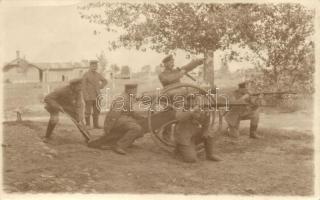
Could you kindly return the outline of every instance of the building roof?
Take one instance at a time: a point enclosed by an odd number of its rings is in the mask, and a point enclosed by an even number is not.
[[[64,62],[62,63],[35,63],[35,65],[36,65],[43,70],[63,70],[74,69],[81,68],[86,69],[90,67],[84,63],[80,62],[73,62],[75,63],[69,62]]]
[[[3,71],[5,72],[11,69],[12,68],[20,66],[19,67],[25,66],[30,67],[34,67],[38,69],[39,70],[41,70],[41,68],[36,65],[33,64],[28,62],[27,60],[21,58],[17,58],[12,61],[4,65],[6,66],[3,67]]]

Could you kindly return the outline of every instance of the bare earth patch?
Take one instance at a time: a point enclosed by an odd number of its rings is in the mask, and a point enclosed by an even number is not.
[[[307,130],[289,130],[276,127],[270,128],[261,127],[258,132],[265,137],[259,140],[248,139],[248,127],[244,125],[239,139],[235,140],[222,135],[216,144],[217,154],[224,159],[220,162],[214,162],[206,161],[202,155],[196,164],[189,164],[181,162],[173,155],[160,149],[151,139],[149,134],[137,141],[127,156],[121,156],[107,150],[99,150],[87,148],[81,135],[72,125],[64,124],[59,124],[55,132],[52,142],[46,145],[41,140],[46,128],[46,123],[27,121],[19,124],[15,122],[4,123],[4,140],[2,145],[4,158],[4,188],[6,192],[12,192],[55,193],[59,192],[82,193],[165,193],[200,194],[228,194],[259,195],[313,195],[313,141],[312,132]],[[102,134],[100,129],[96,134]]]

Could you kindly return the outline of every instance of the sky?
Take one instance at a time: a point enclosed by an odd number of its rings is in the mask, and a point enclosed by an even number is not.
[[[3,58],[4,62],[8,62],[12,60],[16,57],[16,51],[19,50],[21,56],[26,58],[29,62],[76,62],[85,59],[95,59],[97,55],[104,51],[109,64],[128,65],[135,71],[139,70],[142,66],[146,65],[157,66],[166,55],[157,53],[152,51],[142,52],[134,50],[128,50],[122,49],[110,52],[107,49],[107,42],[116,38],[118,35],[103,31],[97,35],[93,34],[94,30],[101,30],[102,26],[92,24],[80,18],[77,8],[80,2],[75,0],[65,0],[61,1],[45,0],[40,1],[30,0],[12,0],[3,2],[2,12],[3,48]],[[185,56],[185,52],[178,52],[176,59],[176,65],[182,65],[190,61]],[[230,67],[232,71],[241,67],[247,67],[249,63],[231,63]],[[219,52],[215,58],[215,67],[220,68]]]

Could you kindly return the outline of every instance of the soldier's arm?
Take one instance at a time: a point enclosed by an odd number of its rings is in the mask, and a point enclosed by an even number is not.
[[[106,86],[108,82],[102,75],[98,73],[99,74],[99,78],[101,82],[100,87],[100,89],[102,89]]]
[[[184,72],[182,71],[177,71],[173,72],[164,74],[160,74],[159,77],[160,82],[165,85],[170,84],[176,82],[181,79],[184,75]]]
[[[76,112],[75,116],[76,115],[75,119],[78,121],[81,121],[83,119],[84,111],[84,103],[82,91],[77,97],[77,101],[75,107],[75,114]]]
[[[185,71],[186,72],[192,71],[193,69],[200,65],[204,63],[204,59],[195,59],[197,60],[193,60],[189,63],[181,67],[180,69]]]

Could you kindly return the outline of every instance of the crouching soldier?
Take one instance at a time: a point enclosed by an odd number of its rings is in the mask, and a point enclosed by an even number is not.
[[[211,114],[211,117],[209,111],[201,111],[200,107],[197,104],[193,109],[188,111],[178,110],[176,114],[176,118],[178,121],[174,137],[176,142],[176,153],[181,156],[184,162],[197,162],[197,151],[196,146],[200,144],[200,143],[204,143],[205,151],[207,160],[215,161],[219,161],[221,160],[218,156],[214,155],[214,143],[217,138],[217,134],[218,129],[215,130],[215,128],[212,123],[214,123],[215,114],[214,110]]]
[[[243,82],[239,84],[238,85],[238,89],[234,91],[233,95],[236,100],[244,100],[247,104],[248,102],[248,106],[234,108],[225,115],[225,119],[228,125],[229,135],[233,137],[238,137],[239,135],[239,129],[240,121],[243,120],[250,120],[250,138],[256,139],[259,138],[256,133],[258,127],[259,119],[259,106],[261,103],[259,98],[257,97],[250,96],[250,94],[247,88],[247,82]]]
[[[77,121],[81,122],[83,115],[83,109],[82,88],[82,79],[74,79],[70,81],[69,85],[63,87],[55,90],[47,95],[44,99],[45,104],[45,108],[50,114],[50,120],[49,120],[44,140],[44,142],[48,142],[53,132],[53,131],[59,120],[59,112],[64,112],[68,114]]]
[[[104,126],[104,135],[97,139],[88,142],[89,147],[105,149],[112,149],[116,153],[124,155],[127,153],[126,150],[136,139],[143,136],[142,128],[137,120],[143,118],[137,114],[133,109],[132,104],[136,101],[135,96],[137,92],[137,84],[125,84],[125,93],[121,96],[112,102],[110,110],[105,119]]]

